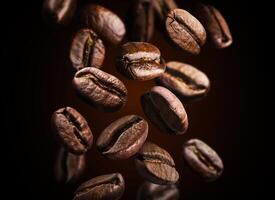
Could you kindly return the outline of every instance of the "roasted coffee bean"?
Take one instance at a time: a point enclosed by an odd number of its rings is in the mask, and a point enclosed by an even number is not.
[[[54,167],[55,176],[57,181],[62,183],[75,182],[83,173],[85,169],[86,164],[84,155],[75,155],[70,153],[63,148],[60,148],[57,154]]]
[[[151,0],[136,0],[131,10],[130,14],[132,19],[130,24],[129,25],[131,26],[131,30],[130,37],[132,41],[148,42],[152,37],[154,30],[154,11],[153,7],[152,2]]]
[[[147,138],[148,130],[148,123],[144,119],[139,116],[133,115],[128,115],[117,120],[112,123],[106,128],[102,132],[97,141],[97,147],[102,154],[107,157],[111,159],[126,159],[132,156],[138,152]]]
[[[233,41],[232,36],[230,32],[230,30],[226,21],[220,12],[214,7],[209,5],[199,4],[198,4],[196,8],[196,11],[197,15],[196,15],[205,28],[209,37],[213,43],[217,48],[223,48],[227,47],[231,45]]]
[[[124,192],[125,186],[124,180],[121,174],[117,173],[112,173],[114,174],[103,175],[93,178],[90,180],[85,182],[81,185],[79,186],[74,195],[74,199],[72,200],[117,200],[121,198]]]
[[[89,68],[84,68],[76,73],[73,81],[73,85],[79,95],[97,108],[106,111],[116,111],[122,108],[126,102],[127,98],[127,90],[123,83],[118,79],[112,75],[105,72],[101,70],[96,68],[91,67]]]
[[[70,107],[67,107],[59,109],[53,113],[51,120],[53,130],[56,132],[59,138],[64,145],[68,151],[74,154],[81,154],[85,153],[92,144],[93,140],[93,136],[91,131],[86,120],[85,119],[79,112],[74,109]]]
[[[146,115],[151,121],[153,123],[163,132],[174,134],[181,134],[185,133],[188,127],[188,118],[185,110],[182,104],[178,98],[171,92],[167,89],[163,87],[159,86],[155,86],[149,91],[143,94],[141,98],[141,102],[143,110]]]
[[[176,185],[160,185],[148,182],[145,182],[139,189],[137,197],[137,200],[178,200],[180,195],[179,191]]]
[[[82,20],[85,26],[86,26],[90,28],[95,31],[97,35],[105,41],[106,41],[114,45],[119,43],[123,38],[126,32],[124,24],[120,18],[114,13],[106,8],[99,5],[88,4],[84,9],[82,15]]]
[[[179,178],[179,174],[175,168],[175,164],[173,159],[167,151],[152,143],[148,142],[146,142],[138,154],[136,160],[136,165],[137,169],[141,176],[142,176],[147,180],[153,183],[160,184],[173,184],[177,182]]]
[[[100,68],[104,60],[105,54],[105,48],[103,43],[93,31],[89,29],[80,29],[75,36],[71,45],[70,58],[73,67],[77,70],[79,70],[86,67],[95,67]]]
[[[215,151],[206,144],[203,142],[197,139],[192,139],[188,141],[183,145],[183,155],[185,160],[190,167],[202,177],[206,180],[208,181],[212,181],[218,178],[222,174],[223,170],[223,163],[221,159]]]
[[[180,98],[184,100],[195,100],[201,98],[205,96],[209,90],[210,86],[210,83],[208,78],[204,73],[192,66],[184,63],[173,61],[166,63],[166,70],[164,74],[156,79],[157,84],[161,85],[167,88],[173,92]]]
[[[175,9],[178,8],[178,7],[175,1],[173,0],[151,0],[153,4],[155,10],[157,14],[157,15],[162,22],[170,11]]]
[[[161,58],[161,54],[158,48],[153,45],[149,43],[141,42],[129,42],[123,45],[120,53],[117,59],[117,68],[119,72],[120,72],[130,79],[134,79],[142,81],[152,79],[159,76],[164,73],[165,69],[165,61]]]
[[[182,9],[174,9],[168,13],[166,20],[166,30],[170,38],[177,46],[186,51],[193,54],[199,54],[200,51],[206,40],[206,33],[204,28],[202,25],[196,18],[186,11]]]
[[[71,20],[75,12],[76,7],[77,3],[77,0],[44,0],[43,7],[42,11],[45,19],[47,22],[53,25],[67,25]]]

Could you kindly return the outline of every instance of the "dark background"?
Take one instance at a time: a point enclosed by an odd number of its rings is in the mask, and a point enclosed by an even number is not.
[[[238,197],[264,197],[268,190],[267,181],[272,167],[267,154],[271,148],[266,143],[272,133],[268,128],[272,121],[265,112],[271,110],[272,101],[271,94],[272,79],[268,78],[267,52],[264,40],[270,36],[269,30],[264,21],[268,20],[268,12],[262,9],[268,6],[254,2],[242,1],[237,4],[235,1],[216,1],[205,1],[213,5],[223,13],[230,27],[234,41],[231,47],[221,50],[214,49],[209,43],[205,45],[201,53],[197,56],[192,56],[176,50],[171,47],[160,32],[156,30],[152,43],[159,47],[166,61],[176,60],[189,63],[199,68],[209,76],[211,83],[211,89],[207,97],[200,101],[184,103],[189,118],[190,124],[187,134],[180,136],[171,136],[161,133],[151,123],[148,139],[169,151],[175,160],[177,168],[181,176],[179,186],[181,193],[181,199],[230,199]],[[71,106],[80,111],[89,123],[94,135],[95,139],[107,125],[118,118],[127,114],[137,114],[145,117],[142,111],[139,98],[142,93],[154,85],[154,81],[139,82],[127,80],[115,71],[114,62],[118,47],[107,46],[106,58],[102,69],[116,76],[125,83],[129,92],[128,102],[121,111],[114,113],[104,113],[96,110],[79,99],[72,89],[71,82],[73,74],[68,58],[70,44],[73,36],[79,27],[76,22],[66,28],[56,29],[45,25],[41,16],[41,9],[42,1],[21,1],[2,4],[1,21],[2,30],[1,53],[1,83],[3,93],[1,99],[4,117],[1,134],[2,158],[2,164],[5,168],[3,175],[4,191],[11,199],[15,198],[40,199],[72,199],[72,193],[81,182],[98,175],[115,172],[121,172],[126,182],[126,190],[122,199],[135,199],[136,192],[143,179],[138,176],[132,159],[120,161],[111,161],[101,156],[97,151],[94,145],[87,153],[88,166],[84,175],[78,183],[70,185],[59,185],[54,181],[53,170],[54,156],[58,147],[50,128],[50,117],[53,111],[64,106]],[[212,183],[205,183],[190,171],[184,164],[180,155],[182,143],[190,138],[200,138],[216,150],[224,161],[225,169],[220,179]],[[103,0],[90,2],[98,2],[115,12],[124,20],[130,2],[126,0]],[[194,1],[178,1],[181,8],[188,8]]]

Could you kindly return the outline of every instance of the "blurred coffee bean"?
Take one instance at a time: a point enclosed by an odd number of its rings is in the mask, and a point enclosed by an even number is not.
[[[146,183],[142,184],[138,191],[137,198],[137,200],[178,200],[180,195],[179,191],[176,185],[172,184],[173,185],[160,185],[148,182],[144,182]]]
[[[148,42],[152,37],[154,30],[154,12],[153,5],[151,0],[135,0],[129,14],[131,18],[131,20],[129,24],[130,29],[130,33],[129,35],[131,40],[133,41]]]
[[[67,25],[72,19],[76,9],[77,4],[77,0],[44,0],[43,4],[43,8],[42,11],[45,21],[52,25]]]
[[[82,17],[82,21],[86,27],[88,27],[95,31],[95,32],[102,40],[114,45],[118,44],[123,38],[126,32],[124,23],[123,22],[116,14],[104,7],[99,5],[89,4],[83,9]]]
[[[91,179],[91,180],[85,182],[81,185],[79,186],[75,192],[73,200],[117,200],[121,198],[123,194],[125,189],[125,185],[124,180],[121,174],[117,173],[113,173],[113,174],[102,175]]]
[[[63,148],[60,148],[57,154],[57,155],[54,166],[54,171],[56,179],[58,182],[63,183],[74,182],[78,180],[78,179],[83,173],[85,169],[86,164],[84,155],[75,155],[70,153]]]
[[[231,45],[233,41],[231,33],[227,23],[220,11],[218,10],[214,7],[210,5],[198,4],[196,8],[196,15],[206,30],[209,37],[216,48],[225,48]]]
[[[190,140],[186,142],[183,146],[183,155],[185,160],[190,167],[197,173],[207,181],[211,181],[215,180],[220,177],[223,171],[223,163],[221,159],[215,151],[210,147],[202,141],[197,139],[190,139]]]
[[[161,21],[165,20],[165,19],[167,15],[170,11],[175,9],[178,8],[178,7],[175,1],[173,0],[151,0],[153,4],[155,11],[158,17]]]

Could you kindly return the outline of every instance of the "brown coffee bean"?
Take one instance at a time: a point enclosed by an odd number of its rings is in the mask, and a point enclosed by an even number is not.
[[[85,99],[89,103],[90,103],[97,108],[101,110],[109,112],[116,111],[120,109],[125,105],[127,98],[127,90],[123,83],[118,79],[114,76],[103,71],[99,69],[89,67],[91,68],[84,68],[76,73],[73,81],[73,85],[79,95]]]
[[[113,174],[102,175],[91,179],[91,180],[85,182],[77,188],[76,192],[75,192],[73,200],[117,200],[121,198],[123,194],[125,189],[125,185],[124,180],[121,174],[117,173],[113,173]]]
[[[135,0],[133,6],[130,11],[129,15],[133,18],[132,19],[129,25],[131,27],[130,32],[131,30],[130,37],[133,42],[134,41],[147,42],[152,38],[154,30],[154,11],[153,7],[152,2],[151,0]]]
[[[147,180],[153,183],[160,184],[173,184],[177,182],[179,178],[179,174],[175,168],[175,164],[173,159],[167,151],[152,143],[148,142],[146,142],[143,146],[136,158],[136,165],[137,169],[141,176],[142,176]]]
[[[225,48],[231,45],[233,41],[232,36],[230,32],[230,30],[226,21],[220,12],[214,7],[209,5],[199,4],[198,3],[196,11],[197,15],[196,15],[201,22],[205,28],[209,37],[216,48]]]
[[[154,8],[159,19],[162,21],[166,18],[167,15],[170,11],[175,9],[178,8],[178,7],[175,1],[173,0],[151,0],[153,4]]]
[[[206,33],[204,28],[200,22],[193,16],[188,12],[182,9],[175,9],[171,11],[167,14],[166,21],[166,30],[170,39],[179,47],[184,50],[190,53],[195,54],[199,54],[200,51],[206,40]]]
[[[201,98],[205,96],[209,90],[210,88],[210,83],[208,77],[202,72],[196,68],[190,65],[184,63],[173,61],[166,63],[166,70],[164,74],[156,79],[156,81],[158,84],[163,86],[167,88],[173,92],[180,98],[184,100],[196,100]]]
[[[117,70],[130,79],[134,79],[142,81],[152,79],[159,76],[164,73],[165,69],[165,61],[161,58],[161,54],[158,48],[153,45],[149,43],[141,42],[128,42],[122,46],[121,50],[117,59]]]
[[[55,160],[54,170],[55,176],[57,181],[63,183],[74,182],[78,180],[78,179],[83,173],[85,169],[86,164],[84,155],[75,155],[70,153],[63,148],[60,148],[57,154],[56,161]]]
[[[43,8],[42,10],[45,20],[49,23],[53,25],[67,25],[71,20],[75,12],[76,7],[77,3],[77,0],[44,0],[43,4]]]
[[[67,107],[59,109],[53,113],[51,120],[52,127],[53,129],[57,134],[60,140],[64,145],[68,151],[74,154],[82,154],[86,152],[90,147],[92,144],[93,140],[93,136],[91,131],[86,120],[85,119],[79,112],[74,109],[70,107]]]
[[[142,95],[141,100],[142,107],[144,112],[149,119],[154,124],[163,132],[173,134],[184,134],[188,127],[188,118],[185,110],[182,104],[178,98],[171,92],[167,89],[159,86],[155,86],[150,90]]]
[[[148,182],[145,182],[139,189],[137,197],[137,200],[178,200],[180,195],[179,192],[179,190],[176,185],[172,184],[173,185],[160,185]]]
[[[223,171],[223,163],[221,159],[215,151],[206,144],[200,140],[196,139],[192,139],[188,141],[183,145],[183,154],[184,158],[189,166],[202,177],[207,181],[211,181],[215,180],[220,177]]]
[[[99,5],[88,4],[84,9],[82,15],[82,20],[85,26],[90,28],[95,31],[98,36],[103,39],[103,40],[115,45],[119,43],[123,38],[126,32],[124,23],[123,22],[116,14],[106,8]]]
[[[71,62],[73,66],[76,70],[79,70],[86,67],[93,67],[100,68],[104,60],[105,54],[105,48],[103,43],[93,31],[89,29],[80,29],[75,36],[71,45],[70,58]]]
[[[132,156],[138,152],[147,138],[148,130],[148,123],[144,119],[139,116],[135,115],[128,115],[117,120],[112,123],[106,128],[103,131],[97,140],[97,146],[100,152],[105,156],[112,159],[126,159]]]

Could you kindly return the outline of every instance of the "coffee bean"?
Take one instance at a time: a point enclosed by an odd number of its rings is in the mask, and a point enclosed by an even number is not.
[[[151,0],[153,4],[153,6],[159,19],[162,21],[164,20],[167,15],[170,11],[175,9],[178,8],[178,7],[175,1],[173,0]]]
[[[218,178],[222,174],[223,170],[223,163],[221,159],[215,151],[206,144],[200,140],[196,139],[192,139],[188,141],[183,145],[183,155],[185,160],[190,167],[202,177],[206,180],[208,181],[212,181]]]
[[[163,86],[174,92],[178,97],[184,100],[194,100],[199,99],[205,96],[209,90],[210,86],[210,83],[208,77],[202,72],[196,68],[190,65],[184,63],[173,61],[166,63],[166,70],[164,74],[156,79],[156,81],[158,84]]]
[[[223,48],[227,47],[231,45],[233,41],[232,36],[230,32],[230,30],[226,21],[220,12],[214,7],[209,5],[199,4],[198,3],[196,11],[197,15],[196,15],[205,28],[209,37],[216,48]]]
[[[166,30],[170,38],[177,46],[186,51],[193,54],[199,54],[201,48],[204,44],[206,39],[206,33],[204,28],[202,25],[196,18],[186,11],[182,9],[175,9],[171,11],[167,14],[166,21]]]
[[[124,24],[120,18],[114,13],[106,8],[99,5],[88,4],[84,9],[82,15],[82,20],[85,26],[86,26],[94,30],[99,37],[108,42],[115,45],[119,43],[123,38],[126,32]]]
[[[141,176],[142,176],[147,180],[153,183],[160,184],[173,184],[177,182],[179,178],[179,174],[175,168],[175,164],[173,159],[167,151],[152,143],[148,142],[146,142],[138,154],[136,160],[136,165],[137,169]]]
[[[113,174],[102,175],[91,179],[91,180],[85,182],[77,188],[76,192],[75,192],[73,200],[117,200],[121,198],[123,194],[125,189],[125,185],[124,180],[121,174],[117,173],[113,173]]]
[[[85,67],[95,67],[100,68],[104,60],[105,54],[105,48],[103,43],[93,31],[89,29],[80,29],[75,36],[71,45],[70,58],[71,62],[73,66],[76,70],[79,70]]]
[[[144,119],[139,116],[133,115],[128,115],[117,120],[112,123],[106,128],[102,132],[97,141],[97,146],[100,152],[105,156],[112,159],[126,159],[132,156],[138,152],[147,138],[148,130],[148,123]]]
[[[135,0],[135,1],[130,13],[132,19],[130,23],[129,24],[131,28],[131,30],[130,37],[132,41],[148,42],[152,37],[154,30],[154,11],[153,7],[152,2],[151,0]]]
[[[49,23],[53,25],[67,25],[71,20],[75,12],[76,7],[77,3],[77,0],[44,0],[43,4],[43,8],[42,10],[45,20]]]
[[[173,184],[174,185],[160,185],[148,182],[145,182],[139,189],[137,197],[137,200],[178,200],[180,195],[177,186]]]
[[[182,104],[178,98],[171,92],[167,89],[163,87],[159,86],[155,86],[149,91],[143,94],[141,98],[141,102],[143,110],[146,115],[151,121],[153,123],[163,132],[174,134],[181,134],[185,133],[188,127],[188,118],[185,110]]]
[[[63,148],[60,148],[57,154],[57,155],[54,167],[55,176],[57,181],[62,183],[75,182],[83,173],[85,169],[86,164],[84,155],[75,155],[70,153]]]
[[[122,46],[122,48],[117,59],[117,68],[119,72],[120,72],[130,79],[134,79],[142,81],[152,79],[159,76],[164,73],[165,69],[165,61],[161,58],[161,54],[158,48],[153,45],[149,43],[141,42],[128,42]]]
[[[127,98],[127,90],[123,83],[118,79],[114,76],[96,68],[84,68],[77,72],[73,80],[73,85],[79,95],[89,103],[90,103],[94,106],[99,109],[107,112],[116,111],[120,109],[125,105]]]
[[[53,130],[56,132],[60,140],[64,145],[68,151],[74,154],[81,154],[85,153],[92,144],[93,140],[93,136],[91,131],[86,120],[85,119],[80,113],[73,108],[69,107],[59,109],[53,113],[51,120]]]

